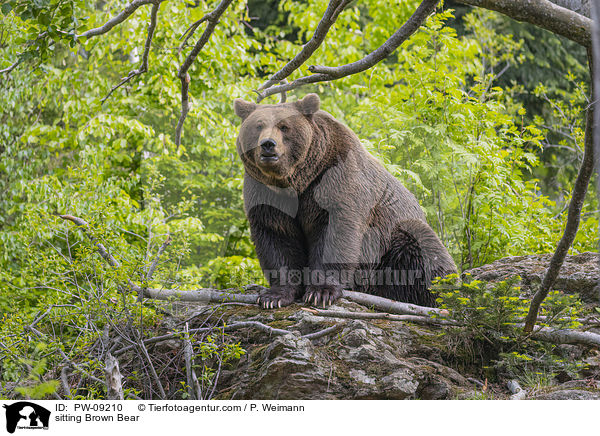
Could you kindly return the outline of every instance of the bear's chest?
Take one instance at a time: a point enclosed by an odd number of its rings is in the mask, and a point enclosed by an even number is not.
[[[326,227],[328,223],[328,211],[321,207],[317,202],[312,195],[303,195],[300,196],[299,201],[297,219],[301,227],[303,232],[309,240],[321,233]]]

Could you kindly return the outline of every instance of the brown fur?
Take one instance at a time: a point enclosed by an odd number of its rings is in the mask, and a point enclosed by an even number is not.
[[[433,306],[434,300],[428,289],[433,278],[455,272],[456,268],[446,249],[428,225],[415,197],[376,160],[366,151],[352,131],[319,108],[318,96],[310,94],[300,101],[275,105],[258,105],[240,100],[234,102],[235,111],[243,121],[237,141],[237,148],[245,166],[244,199],[252,236],[262,268],[267,274],[271,288],[259,297],[264,308],[286,305],[303,296],[306,302],[322,305],[330,304],[340,296],[342,288],[347,287],[402,301]],[[403,283],[357,282],[341,275],[358,273],[367,276],[381,272],[386,268],[407,273],[409,278]]]

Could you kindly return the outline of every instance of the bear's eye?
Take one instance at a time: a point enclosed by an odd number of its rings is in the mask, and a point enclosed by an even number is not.
[[[280,130],[284,133],[288,131],[289,129],[289,127],[287,125],[283,124],[279,126]]]
[[[265,126],[261,123],[258,123],[256,126],[256,130],[262,130],[264,127]]]

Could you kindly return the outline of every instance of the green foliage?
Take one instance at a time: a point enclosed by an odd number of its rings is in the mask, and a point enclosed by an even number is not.
[[[153,303],[137,304],[135,296],[123,291],[123,283],[189,290],[201,286],[228,288],[263,282],[242,207],[242,167],[234,147],[238,121],[231,108],[234,97],[254,98],[253,89],[292,58],[310,37],[327,5],[327,0],[282,1],[257,28],[249,29],[250,15],[243,2],[233,4],[190,69],[191,109],[184,126],[182,146],[174,146],[173,133],[180,111],[180,84],[175,71],[190,49],[175,49],[185,28],[214,8],[213,2],[162,3],[149,61],[149,71],[114,92],[104,104],[101,99],[139,63],[151,7],[147,4],[105,35],[87,39],[74,36],[104,23],[126,4],[118,0],[99,5],[73,0],[2,0],[0,22],[0,70],[20,61],[21,65],[0,81],[0,371],[3,381],[23,381],[21,395],[41,396],[53,394],[58,376],[52,368],[65,361],[59,350],[90,374],[102,374],[102,362],[94,355],[106,326],[127,325],[152,336],[162,319]],[[297,93],[320,92],[323,107],[354,130],[370,151],[416,194],[430,221],[461,267],[476,266],[506,255],[553,251],[564,224],[573,178],[581,157],[586,86],[577,57],[569,56],[567,69],[547,83],[528,79],[527,87],[505,80],[521,63],[539,62],[524,34],[498,31],[498,15],[477,11],[466,16],[461,34],[449,25],[454,13],[450,9],[434,16],[385,62],[362,74],[306,88]],[[306,75],[310,64],[335,65],[356,61],[379,46],[414,10],[418,2],[367,0],[347,7],[331,30],[326,43],[290,79]],[[470,344],[489,336],[503,346],[526,302],[517,299],[509,283],[493,291],[480,284],[471,284],[444,302],[474,328]],[[574,252],[596,249],[597,201],[588,200]],[[551,294],[546,312],[554,325],[572,326],[578,308],[567,296]],[[204,383],[213,381],[215,357],[236,360],[242,351],[225,341],[216,348],[200,339],[198,352],[207,354]],[[89,232],[115,256],[122,266],[114,270],[100,257],[83,231],[56,215],[71,214],[90,222]],[[125,374],[125,391],[139,396],[145,372],[139,368]],[[73,398],[96,398],[104,396],[104,386],[88,381]],[[145,275],[167,237],[171,238],[152,278]],[[535,113],[530,98],[541,99],[549,109]],[[503,77],[501,73],[507,63],[512,66]]]
[[[529,302],[520,297],[520,288],[513,285],[520,279],[517,277],[491,285],[485,282],[477,280],[457,283],[455,275],[439,281],[434,288],[438,294],[437,301],[441,308],[449,311],[452,318],[467,326],[467,331],[475,333],[475,338],[488,341],[495,344],[508,340],[508,335],[515,335],[515,324],[527,313]]]
[[[438,296],[437,301],[440,308],[449,311],[449,317],[459,322],[462,327],[448,329],[442,339],[461,367],[484,363],[484,376],[493,380],[500,378],[516,378],[528,386],[551,383],[555,376],[563,374],[575,379],[585,363],[566,357],[555,345],[533,341],[522,335],[523,320],[527,313],[530,301],[523,298],[521,288],[515,285],[521,278],[515,277],[496,283],[489,283],[477,280],[470,280],[467,274],[467,280],[461,282],[456,275],[439,280],[434,287]],[[582,315],[583,307],[578,297],[553,290],[544,301],[540,313],[541,318],[537,325],[559,329],[580,327],[578,320]]]

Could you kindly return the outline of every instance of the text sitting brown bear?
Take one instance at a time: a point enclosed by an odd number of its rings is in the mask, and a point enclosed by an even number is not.
[[[424,214],[415,197],[374,158],[366,151],[353,132],[326,112],[319,110],[320,101],[316,94],[310,94],[297,102],[263,106],[237,99],[234,103],[235,112],[243,120],[237,142],[237,149],[245,166],[244,201],[252,237],[261,266],[271,286],[259,295],[259,304],[266,308],[286,306],[301,296],[306,303],[325,306],[332,303],[341,296],[344,288],[420,305],[433,306],[435,299],[428,289],[433,278],[456,272],[455,264],[444,246],[426,222]]]

